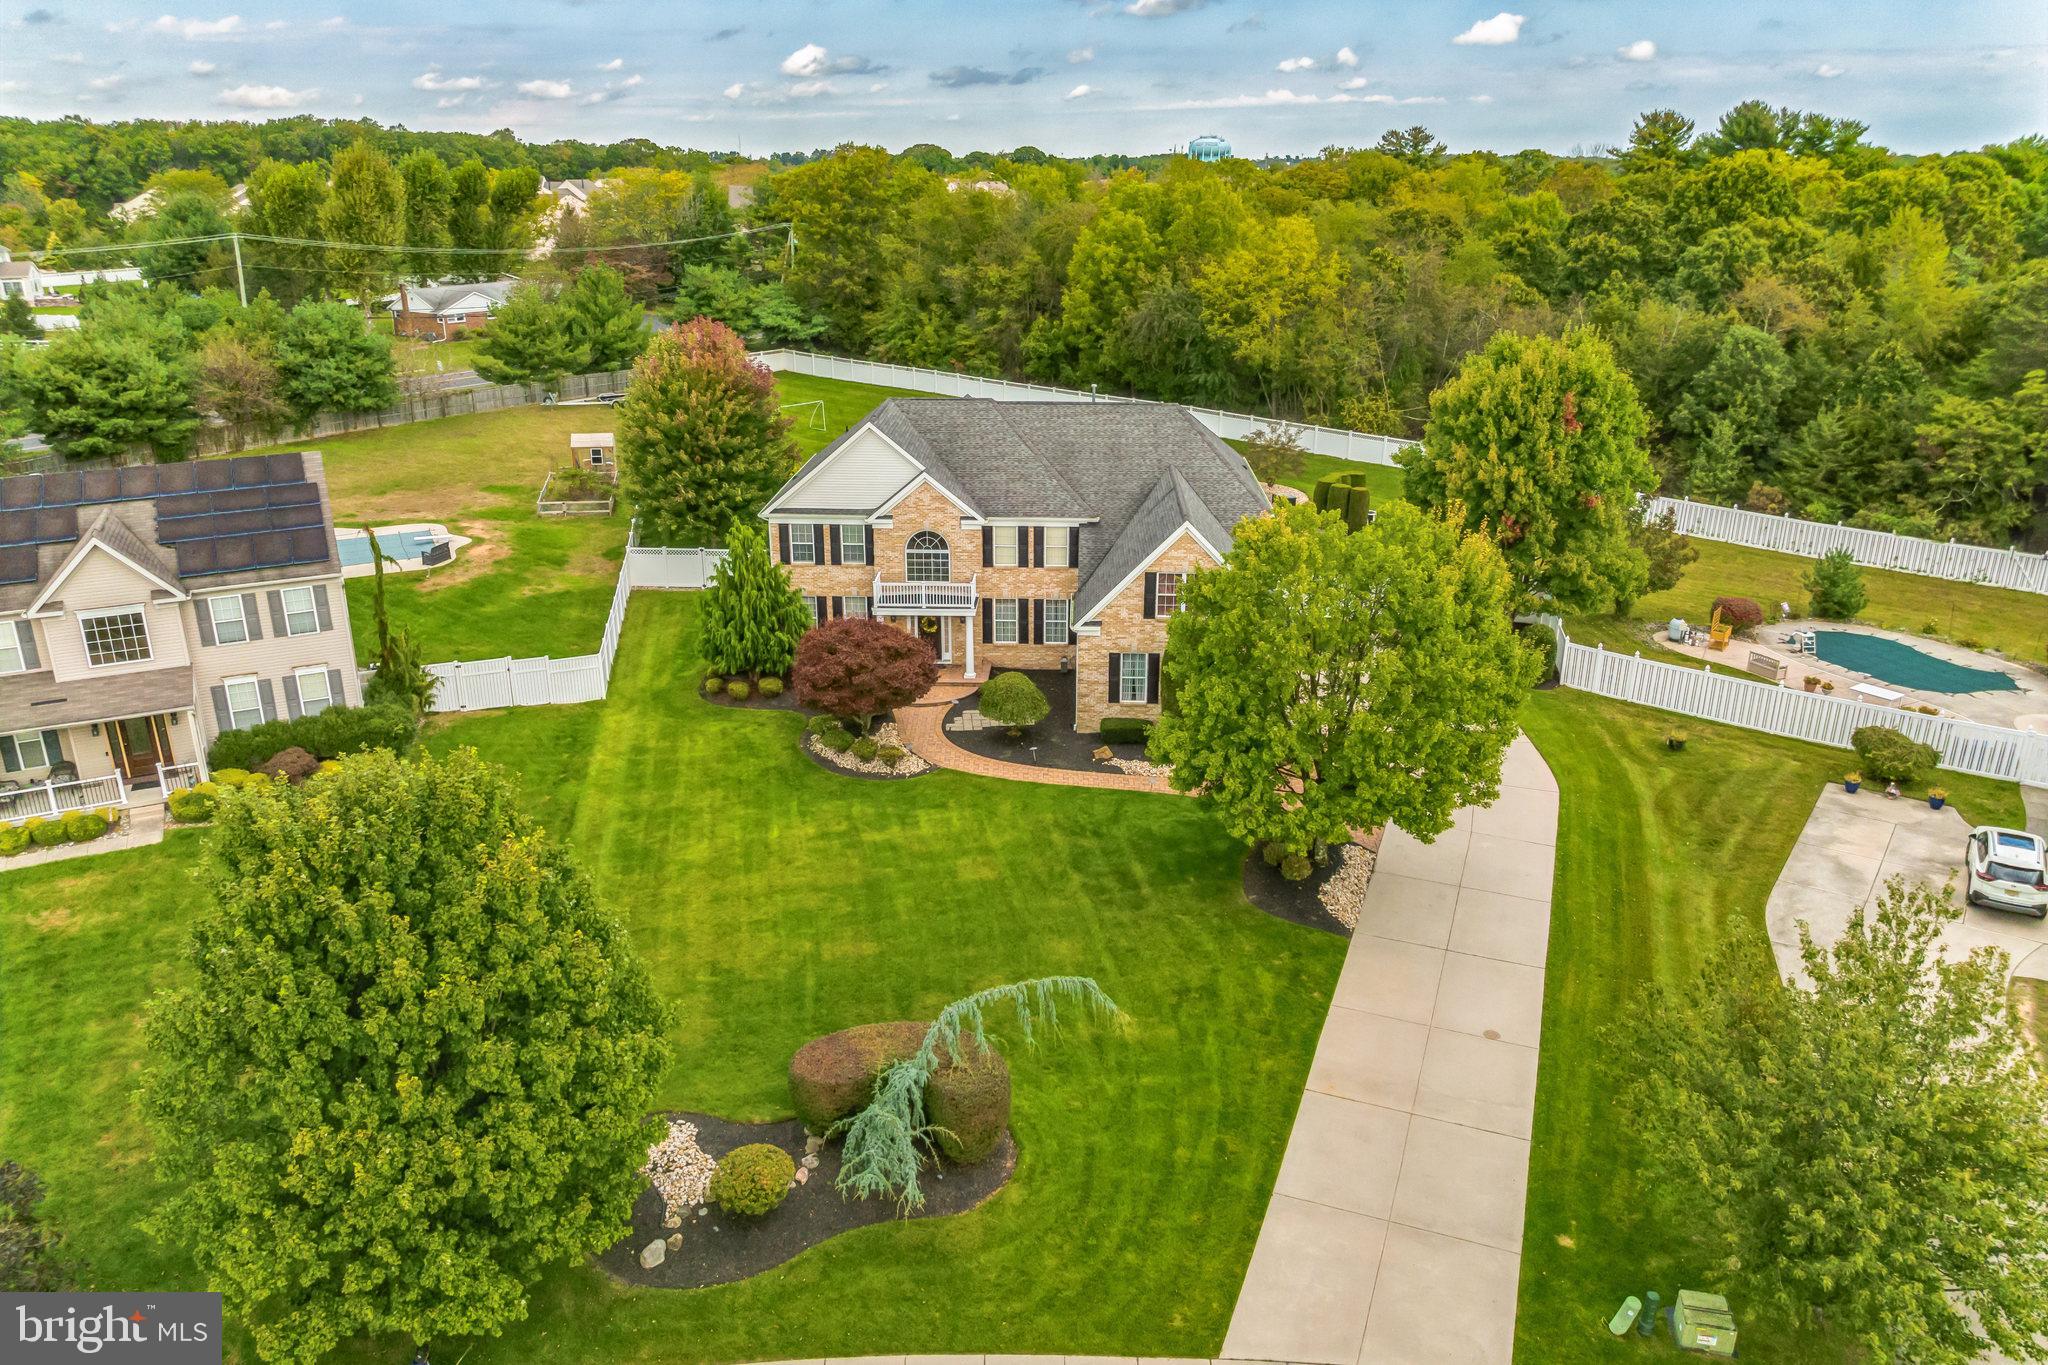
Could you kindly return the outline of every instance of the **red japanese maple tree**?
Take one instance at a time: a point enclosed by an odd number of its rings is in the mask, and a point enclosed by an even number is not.
[[[798,644],[792,678],[799,703],[847,720],[858,720],[865,733],[873,716],[917,699],[936,682],[939,670],[933,650],[919,638],[874,619],[848,618],[828,622],[807,632]]]

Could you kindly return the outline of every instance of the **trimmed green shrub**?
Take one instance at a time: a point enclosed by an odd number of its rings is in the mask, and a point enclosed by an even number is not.
[[[906,755],[906,751],[902,746],[891,744],[881,744],[876,751],[876,756],[879,761],[892,768],[898,765]]]
[[[1556,633],[1550,626],[1540,623],[1532,623],[1520,632],[1526,644],[1542,659],[1543,667],[1537,682],[1549,682],[1558,676],[1559,641]]]
[[[1285,849],[1281,844],[1275,841],[1266,841],[1260,847],[1261,858],[1265,865],[1277,868],[1285,855]]]
[[[723,676],[714,672],[707,675],[702,681],[701,689],[706,696],[714,696],[723,691],[725,684]]]
[[[915,1056],[930,1025],[921,1022],[899,1021],[853,1027],[814,1040],[797,1051],[789,1066],[790,1097],[796,1113],[810,1131],[820,1133],[870,1104],[877,1075],[885,1066]],[[963,1064],[955,1066],[944,1054],[923,1094],[930,1122],[953,1130],[953,1144],[941,1138],[942,1150],[952,1159],[971,1162],[987,1156],[1001,1136],[1009,1115],[1009,1074],[1002,1057],[969,1037],[959,1039]]]
[[[14,856],[26,850],[31,842],[30,831],[24,826],[0,826],[0,856]]]
[[[296,743],[293,734],[296,723],[277,719],[242,729],[222,731],[208,750],[208,767],[212,769],[252,770],[279,751]]]
[[[1721,596],[1713,599],[1712,608],[1719,611],[1722,623],[1731,626],[1737,634],[1744,634],[1762,624],[1764,618],[1762,608],[1755,600],[1744,597]]]
[[[1861,570],[1848,549],[1835,549],[1823,555],[1804,576],[1803,584],[1809,595],[1809,610],[1815,616],[1826,619],[1845,620],[1855,617],[1865,607],[1866,599]]]
[[[946,1057],[925,1090],[926,1112],[944,1157],[960,1164],[978,1163],[993,1153],[1007,1126],[1011,1107],[1011,1084],[1007,1064],[999,1054],[970,1037],[960,1040],[961,1060],[957,1063]]]
[[[1102,720],[1100,732],[1104,742],[1110,744],[1143,744],[1147,742],[1152,728],[1151,722],[1137,718],[1112,717]]]
[[[192,788],[174,792],[167,798],[167,806],[173,818],[182,823],[204,823],[213,820],[218,808],[218,798],[210,784],[203,783]]]
[[[879,745],[873,738],[864,736],[852,742],[851,751],[856,758],[862,761],[873,761],[876,757],[879,750]]]
[[[763,1216],[778,1207],[786,1197],[796,1170],[795,1162],[786,1152],[770,1144],[756,1143],[738,1147],[719,1160],[709,1184],[709,1198],[730,1214],[751,1217]]]
[[[824,731],[818,738],[821,745],[837,753],[845,753],[855,744],[854,736],[842,726]]]
[[[248,771],[238,768],[230,767],[214,769],[212,774],[211,783],[217,788],[235,788],[263,784],[268,780]]]
[[[809,717],[805,723],[805,732],[814,737],[821,736],[828,732],[836,729],[843,730],[845,726],[838,719],[829,715],[820,714]]]
[[[1371,521],[1371,497],[1365,472],[1356,470],[1345,470],[1325,475],[1312,486],[1311,503],[1319,510],[1339,513],[1350,530],[1360,530]]]
[[[1939,754],[1931,746],[1912,739],[1899,730],[1882,725],[1860,727],[1851,735],[1852,745],[1858,755],[1861,771],[1872,780],[1910,783],[1939,763]]]
[[[253,770],[286,749],[299,748],[322,760],[385,748],[400,756],[410,751],[417,737],[419,721],[409,708],[401,704],[386,702],[359,707],[333,706],[315,715],[292,720],[269,721],[246,729],[224,731],[208,750],[208,766],[218,774],[221,770]]]
[[[1013,731],[1025,729],[1045,719],[1050,710],[1049,702],[1034,681],[1024,672],[1012,671],[998,674],[982,685],[977,698],[978,710],[988,719]]]
[[[46,820],[39,818],[32,818],[25,824],[30,840],[38,847],[48,848],[60,846],[69,841],[69,836],[61,820]]]
[[[74,810],[64,815],[60,821],[66,839],[73,843],[84,843],[104,836],[112,825],[107,813],[85,810]]]
[[[732,678],[726,685],[726,693],[732,699],[738,701],[747,700],[751,694],[751,686],[744,678]]]
[[[757,686],[761,697],[772,699],[781,696],[785,689],[785,685],[782,679],[772,676],[767,676],[759,679]]]
[[[1308,857],[1298,853],[1288,853],[1282,859],[1279,866],[1281,876],[1288,881],[1303,881],[1311,875],[1312,867]]]

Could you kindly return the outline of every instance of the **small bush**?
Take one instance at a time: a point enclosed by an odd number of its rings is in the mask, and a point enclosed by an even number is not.
[[[747,680],[740,678],[733,678],[726,685],[726,694],[735,701],[743,701],[748,699],[751,694],[751,687]]]
[[[292,722],[278,720],[265,722],[244,729],[223,731],[214,741],[208,752],[208,766],[213,769],[252,770],[281,750],[294,744]]]
[[[0,856],[14,856],[26,850],[31,841],[30,831],[24,826],[0,826]]]
[[[1923,773],[1935,767],[1940,757],[1932,747],[1910,738],[1901,731],[1888,726],[1873,725],[1859,728],[1852,735],[1852,745],[1859,757],[1861,771],[1877,781],[1913,782]]]
[[[1542,669],[1537,679],[1539,683],[1553,681],[1558,675],[1559,642],[1556,632],[1550,626],[1539,623],[1532,623],[1521,632],[1524,640],[1542,661]]]
[[[1810,595],[1809,610],[1814,615],[1825,619],[1846,620],[1854,617],[1865,607],[1866,599],[1861,570],[1847,549],[1836,549],[1822,556],[1803,577],[1803,585]]]
[[[815,738],[835,729],[844,729],[843,725],[837,718],[827,715],[815,715],[808,718],[805,724],[805,733]]]
[[[842,726],[826,731],[818,737],[819,743],[826,748],[838,753],[845,753],[855,744],[854,736]]]
[[[892,768],[898,765],[906,755],[906,750],[901,746],[893,744],[881,744],[876,751],[876,758],[884,764]]]
[[[1137,718],[1112,717],[1104,719],[1101,724],[1100,733],[1104,742],[1110,744],[1143,744],[1148,741],[1152,726],[1151,722]]]
[[[217,788],[236,788],[263,784],[269,780],[242,769],[230,767],[213,770],[211,784]]]
[[[1260,847],[1261,860],[1268,866],[1277,868],[1285,855],[1285,848],[1276,841],[1266,841]]]
[[[1745,634],[1763,623],[1764,617],[1761,606],[1751,598],[1722,596],[1715,598],[1712,605],[1720,614],[1721,623],[1732,626],[1736,634]]]
[[[320,761],[312,754],[300,747],[294,746],[280,751],[259,765],[256,771],[261,776],[272,778],[282,777],[294,785],[302,783],[318,770]]]
[[[879,752],[879,745],[872,737],[862,737],[852,742],[851,751],[856,758],[864,762],[873,761]]]
[[[218,797],[210,788],[210,784],[201,784],[196,787],[175,792],[168,797],[167,806],[173,818],[182,823],[204,823],[212,820],[218,811]]]
[[[1045,719],[1050,710],[1049,703],[1039,688],[1026,673],[1012,671],[996,675],[981,687],[977,701],[981,714],[997,724],[1016,730],[1027,728]]]
[[[706,696],[714,696],[724,690],[725,681],[721,674],[711,673],[704,678],[701,685],[701,689]]]
[[[974,1164],[992,1155],[1007,1126],[1011,1105],[1011,1085],[1008,1067],[1001,1055],[969,1038],[961,1039],[961,1061],[944,1060],[924,1091],[928,1119],[940,1131],[934,1135],[945,1158],[961,1164]]]
[[[1296,853],[1288,853],[1283,857],[1279,866],[1281,876],[1288,881],[1304,881],[1311,875],[1312,867],[1308,858],[1304,855]]]
[[[69,836],[61,820],[46,820],[39,818],[32,818],[24,824],[30,839],[37,847],[48,848],[60,846],[69,841]]]
[[[290,747],[304,750],[320,760],[383,748],[402,755],[410,751],[417,737],[419,721],[408,706],[396,703],[378,703],[360,707],[332,706],[319,713],[294,720],[271,721],[241,730],[224,731],[208,750],[208,765],[218,773],[222,770],[252,771]]]
[[[773,1211],[786,1197],[796,1169],[794,1161],[786,1152],[770,1144],[756,1143],[737,1148],[719,1160],[709,1185],[709,1197],[729,1214],[758,1217]]]
[[[782,679],[772,676],[768,676],[760,679],[758,683],[759,694],[764,698],[772,699],[781,696],[785,689],[785,685]]]
[[[60,821],[66,839],[73,843],[89,842],[106,834],[111,826],[111,820],[106,813],[84,810],[75,810],[64,815]]]

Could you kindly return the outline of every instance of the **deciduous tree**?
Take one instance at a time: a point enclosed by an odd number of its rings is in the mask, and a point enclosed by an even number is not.
[[[505,776],[468,751],[410,762],[371,752],[298,786],[269,783],[225,798],[209,848],[216,905],[193,928],[186,985],[160,996],[149,1013],[144,1105],[173,1194],[153,1218],[161,1235],[189,1241],[202,1272],[268,1360],[318,1359],[348,1337],[392,1333],[418,1342],[495,1332],[526,1315],[528,1289],[543,1272],[603,1249],[627,1230],[650,1135],[648,1110],[666,1061],[665,1012],[626,936],[567,853],[518,809]]]
[[[727,326],[699,318],[656,336],[640,360],[616,416],[624,488],[638,509],[644,532],[662,544],[717,543],[735,524],[752,517],[792,468],[795,452],[789,437],[790,421],[781,415],[771,374],[748,359],[742,341]]]
[[[1827,949],[1801,925],[1801,977],[1783,985],[1758,969],[1751,944],[1732,943],[1678,990],[1652,990],[1612,1040],[1628,1080],[1615,1110],[1645,1144],[1641,1170],[1654,1171],[1662,1227],[1687,1229],[1743,1314],[1804,1326],[1815,1318],[1867,1358],[1964,1365],[1995,1347],[2015,1358],[2039,1360],[2048,1322],[2048,1094],[2007,1011],[2005,953],[1989,947],[1943,961],[1938,936],[1957,913],[1942,890],[1892,880],[1875,906],[1854,908],[1843,936]]]
[[[799,642],[792,676],[798,701],[806,706],[846,720],[858,721],[865,733],[873,717],[918,699],[938,680],[938,665],[932,648],[913,635],[877,619],[849,618],[827,622],[807,632]]]
[[[1538,660],[1514,639],[1509,612],[1515,592],[1501,555],[1488,540],[1398,502],[1382,510],[1374,526],[1352,533],[1336,516],[1297,506],[1241,523],[1223,568],[1195,573],[1180,588],[1185,607],[1171,622],[1164,667],[1178,702],[1153,732],[1153,753],[1174,766],[1173,783],[1212,808],[1234,837],[1299,853],[1390,822],[1426,839],[1446,829],[1457,806],[1484,803],[1497,794],[1501,761]]]
[[[146,446],[159,459],[178,459],[187,450],[200,422],[193,406],[193,378],[189,361],[168,347],[160,347],[143,330],[109,326],[86,326],[61,332],[27,365],[25,389],[33,405],[37,427],[53,447],[70,456],[115,456]]]
[[[277,343],[276,362],[283,379],[283,394],[294,412],[303,418],[325,411],[373,411],[390,406],[396,399],[390,338],[367,330],[362,315],[341,302],[299,304],[286,319]]]
[[[403,270],[403,255],[386,249],[403,244],[405,229],[404,182],[382,152],[360,141],[334,159],[330,193],[320,213],[326,239],[350,245],[329,248],[326,265],[336,289],[353,297],[367,317],[385,287]]]
[[[221,330],[209,336],[195,353],[196,401],[201,411],[246,437],[262,438],[274,432],[290,415],[291,411],[276,364],[262,351],[229,331]]]

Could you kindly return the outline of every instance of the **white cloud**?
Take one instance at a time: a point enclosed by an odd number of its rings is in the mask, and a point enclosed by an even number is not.
[[[1066,59],[1069,64],[1084,64],[1094,60],[1095,54],[1093,47],[1083,47],[1070,50],[1067,54]]]
[[[1301,56],[1283,60],[1279,62],[1276,69],[1284,73],[1294,73],[1314,69],[1317,64],[1315,58],[1307,56]]]
[[[267,31],[279,31],[285,29],[289,26],[286,20],[273,20],[265,23],[263,27]]]
[[[1341,83],[1340,88],[1344,90],[1356,90],[1365,88],[1369,82],[1365,76],[1359,75],[1350,78]]]
[[[10,81],[0,81],[0,95],[17,93],[25,88],[23,82],[8,80]]]
[[[618,89],[629,89],[634,88],[644,83],[644,75],[636,73],[625,77],[618,85]]]
[[[601,71],[617,71],[623,68],[623,58],[616,57],[602,64],[597,68]]]
[[[341,16],[334,16],[321,21],[318,27],[323,30],[333,31],[346,27],[348,22],[346,18]]]
[[[435,105],[436,109],[448,109],[460,107],[467,103],[469,96],[465,94],[446,95],[437,99]]]
[[[1064,98],[1070,100],[1083,98],[1093,93],[1094,88],[1090,84],[1083,83],[1075,86],[1068,92]]]
[[[110,74],[90,79],[87,83],[88,89],[96,93],[105,93],[118,87],[124,79],[120,74]]]
[[[86,61],[81,51],[54,55],[49,60],[57,63],[76,66],[83,65]]]
[[[1816,67],[1813,74],[1824,79],[1831,79],[1844,74],[1844,68],[1833,64],[1825,62]]]
[[[229,15],[216,20],[182,19],[166,14],[154,21],[150,26],[153,31],[177,35],[188,40],[201,38],[225,36],[239,31],[243,22],[238,15]]]
[[[569,82],[543,79],[536,79],[519,83],[517,88],[520,93],[536,98],[555,100],[566,99],[574,95],[573,86]]]
[[[1459,45],[1504,45],[1516,42],[1527,16],[1502,11],[1492,18],[1475,22],[1472,26],[1452,39],[1453,43]]]
[[[215,63],[203,60],[194,60],[188,67],[188,74],[198,77],[209,76],[217,70]]]
[[[879,94],[885,91],[889,88],[889,83],[877,81],[869,85],[866,92],[870,94]]]
[[[1494,97],[1489,94],[1480,94],[1468,97],[1470,102],[1480,104],[1489,104],[1494,101]]]
[[[736,100],[744,94],[746,88],[743,82],[735,82],[724,88],[723,95],[727,100]]]
[[[1335,57],[1335,61],[1338,67],[1353,68],[1359,64],[1359,58],[1353,49],[1347,45],[1339,49]]]
[[[1655,59],[1658,52],[1657,44],[1651,40],[1646,39],[1634,41],[1616,50],[1621,59],[1634,62],[1647,62]]]
[[[1123,7],[1126,13],[1142,18],[1165,17],[1201,7],[1205,0],[1132,0]]]
[[[232,107],[254,109],[284,109],[304,104],[319,92],[315,89],[294,91],[278,85],[246,84],[221,91],[219,103]]]
[[[474,75],[456,77],[443,74],[438,66],[430,66],[427,70],[413,79],[411,84],[414,89],[425,91],[465,92],[483,89],[485,83],[482,77]]]
[[[783,74],[793,76],[815,76],[825,70],[827,63],[827,49],[817,43],[808,43],[791,54],[782,61],[779,68]]]
[[[829,80],[812,80],[795,83],[788,88],[788,94],[798,98],[810,98],[833,93],[833,86]]]

